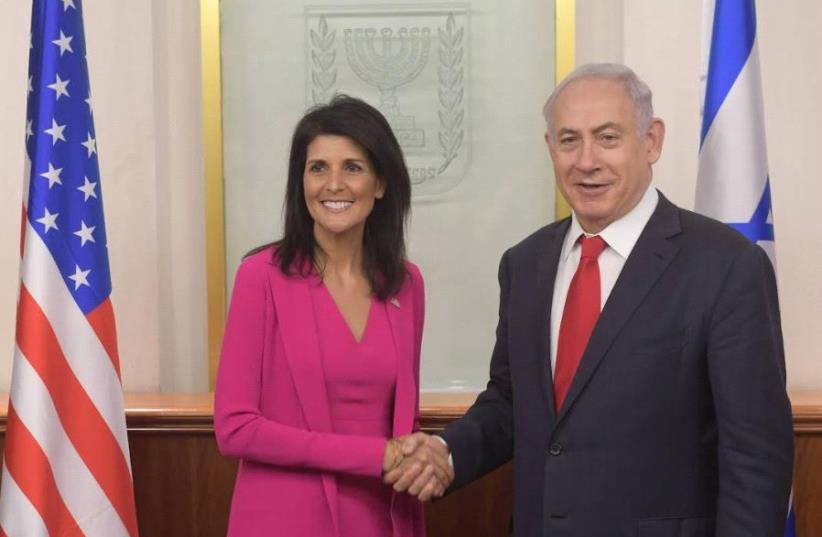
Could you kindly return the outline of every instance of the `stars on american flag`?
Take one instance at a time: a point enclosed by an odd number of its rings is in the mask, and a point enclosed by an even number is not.
[[[98,198],[95,190],[97,183],[89,181],[88,177],[84,177],[84,184],[76,189],[84,193],[84,201],[88,201],[90,197],[91,198]]]
[[[56,168],[56,170],[50,161],[48,167],[48,171],[40,174],[40,176],[45,177],[49,182],[48,186],[49,190],[56,184],[62,185],[62,181],[59,175],[63,172],[63,168]]]
[[[95,230],[95,226],[86,226],[85,222],[81,219],[81,229],[73,233],[80,238],[81,242],[81,247],[85,246],[86,242],[96,242],[92,235],[93,231]]]
[[[110,279],[97,159],[98,149],[92,114],[92,95],[87,74],[83,31],[79,16],[80,4],[75,0],[46,0],[52,5],[56,4],[60,14],[59,22],[48,30],[49,35],[33,41],[33,54],[41,58],[41,63],[32,64],[29,79],[29,113],[26,124],[26,146],[31,162],[31,177],[28,200],[28,218],[33,230],[43,241],[54,259],[65,282],[81,310],[88,313],[110,294]]]
[[[89,198],[96,198],[97,194],[94,190],[98,183],[93,183],[87,179],[89,177],[84,177],[83,186],[78,186],[77,189],[84,194],[83,201],[88,201]]]
[[[56,100],[59,100],[63,96],[69,97],[70,95],[67,90],[67,87],[71,80],[61,80],[59,74],[56,74],[56,79],[54,83],[47,86],[50,89],[54,90],[56,94]]]
[[[74,282],[75,288],[74,286],[75,291],[79,289],[83,285],[91,287],[87,279],[92,269],[82,270],[80,266],[75,264],[75,271],[73,275],[69,275],[68,278]]]
[[[44,233],[48,233],[48,231],[52,229],[57,230],[56,219],[59,213],[52,214],[46,209],[43,211],[45,212],[44,216],[35,221],[44,225]]]
[[[52,120],[52,125],[50,129],[44,130],[44,133],[49,134],[52,138],[52,145],[56,145],[57,141],[60,140],[65,142],[66,140],[63,133],[66,128],[66,125],[59,125],[54,118]]]
[[[70,44],[74,36],[66,36],[61,29],[60,32],[60,37],[57,39],[52,41],[52,43],[58,46],[60,50],[60,57],[66,52],[74,53],[74,52]]]
[[[88,133],[87,140],[80,144],[85,147],[87,151],[87,155],[90,159],[90,157],[97,152],[96,145],[96,140],[91,137],[91,133]]]

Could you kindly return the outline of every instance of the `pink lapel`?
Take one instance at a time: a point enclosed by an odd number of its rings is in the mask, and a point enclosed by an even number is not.
[[[415,306],[413,298],[412,281],[409,277],[408,283],[396,298],[391,299],[380,305],[386,308],[398,362],[394,404],[393,427],[392,432],[394,437],[409,434],[413,430],[418,389],[414,371],[415,350],[414,339],[414,310]],[[413,522],[414,518],[411,499],[405,495],[396,493],[392,496],[391,513],[395,536],[410,537],[418,533],[397,521]]]
[[[415,413],[414,407],[417,387],[413,371],[414,349],[414,341],[413,302],[410,291],[410,285],[406,285],[403,290],[396,298],[390,299],[383,304],[387,311],[397,356],[398,364],[394,403],[393,432],[394,436],[404,435],[412,432]]]
[[[278,271],[273,271],[271,281],[278,322],[287,360],[289,364],[298,397],[306,421],[310,430],[318,432],[332,432],[329,405],[317,335],[316,321],[311,299],[309,286],[314,284],[315,278],[286,277]],[[331,514],[336,535],[340,534],[337,507],[337,488],[335,478],[329,474],[323,474],[322,479]]]

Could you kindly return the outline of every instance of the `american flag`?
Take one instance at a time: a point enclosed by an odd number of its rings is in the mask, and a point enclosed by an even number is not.
[[[21,281],[17,317],[16,340],[0,494],[0,537],[71,536],[138,536],[113,311],[95,130],[93,124],[83,25],[81,0],[34,0],[29,64],[27,121],[25,130],[26,162],[21,238]]]

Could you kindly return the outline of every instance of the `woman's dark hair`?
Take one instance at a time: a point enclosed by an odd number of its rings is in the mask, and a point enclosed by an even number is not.
[[[363,270],[376,297],[383,301],[399,292],[406,276],[405,225],[410,210],[411,183],[400,146],[387,121],[379,111],[362,100],[345,95],[337,95],[329,103],[312,108],[298,123],[292,138],[284,209],[285,215],[284,236],[277,244],[273,260],[286,275],[297,273],[305,277],[316,263],[318,246],[315,241],[313,232],[314,222],[306,206],[303,179],[308,145],[319,135],[345,136],[358,144],[363,148],[376,175],[386,189],[383,197],[377,200],[365,224],[364,235]]]

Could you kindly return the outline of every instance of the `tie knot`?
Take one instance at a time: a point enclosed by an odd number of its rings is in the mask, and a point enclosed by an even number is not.
[[[599,236],[585,237],[583,234],[580,238],[580,242],[582,250],[581,257],[584,258],[592,258],[597,259],[607,245],[605,241]]]

